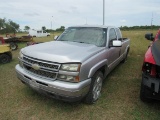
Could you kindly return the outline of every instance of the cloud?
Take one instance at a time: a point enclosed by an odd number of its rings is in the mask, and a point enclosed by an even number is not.
[[[70,12],[66,10],[60,10],[57,12],[64,14],[70,14]]]
[[[103,13],[102,14],[103,8],[103,0],[98,1],[96,0],[83,0],[79,1],[71,0],[49,0],[45,1],[41,0],[29,0],[25,1],[19,0],[9,0],[4,2],[1,2],[0,7],[1,12],[0,15],[1,18],[12,19],[10,20],[17,21],[23,29],[25,25],[27,25],[34,29],[41,29],[42,26],[46,26],[46,28],[51,28],[51,21],[54,30],[62,25],[66,27],[73,25],[76,25],[85,24],[87,18],[87,23],[90,24],[102,25]],[[125,0],[105,0],[105,21],[106,25],[110,25],[119,26],[124,25],[128,26],[141,25],[146,25],[150,23],[150,19],[153,11],[154,14],[154,22],[155,24],[159,24],[160,18],[159,13],[160,15],[160,9],[159,4],[160,6],[160,0]],[[0,0],[3,1],[5,0]]]
[[[34,16],[39,16],[39,14],[37,13],[25,13],[24,15],[33,17]]]
[[[123,19],[119,21],[122,23],[126,23],[126,21],[127,20]]]

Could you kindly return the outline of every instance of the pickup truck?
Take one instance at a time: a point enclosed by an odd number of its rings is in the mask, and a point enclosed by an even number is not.
[[[17,76],[21,81],[35,90],[41,93],[43,93],[54,98],[62,100],[71,102],[83,100],[85,103],[92,104],[96,102],[100,96],[101,93],[102,83],[105,77],[121,62],[125,62],[130,48],[130,40],[126,38],[122,38],[122,36],[119,28],[114,27],[110,26],[90,26],[86,25],[84,26],[73,26],[68,28],[54,41],[48,42],[26,47],[22,49],[19,54],[19,64],[15,66]]]

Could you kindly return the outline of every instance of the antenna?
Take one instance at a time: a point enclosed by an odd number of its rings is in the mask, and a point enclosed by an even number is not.
[[[153,22],[153,13],[152,11],[151,23],[151,31],[153,31],[153,24],[152,26]]]
[[[105,0],[103,0],[103,25],[105,25]]]

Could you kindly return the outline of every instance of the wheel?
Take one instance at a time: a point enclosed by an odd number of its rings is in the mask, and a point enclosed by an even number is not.
[[[3,64],[7,63],[11,61],[11,57],[9,55],[5,54],[1,54],[0,57],[0,63],[4,63]]]
[[[10,43],[11,50],[17,50],[18,49],[18,45],[17,44],[12,42],[13,43]]]
[[[88,104],[92,104],[96,102],[99,98],[101,94],[101,90],[102,86],[103,76],[102,72],[98,71],[97,71],[92,78],[91,86],[90,87],[89,91],[84,100],[84,102]]]
[[[147,97],[152,93],[145,87],[145,84],[144,86],[142,82],[141,84],[140,95],[140,99],[144,102],[151,102],[153,100],[150,98]]]
[[[129,50],[128,48],[125,58],[120,62],[125,63],[127,60]]]

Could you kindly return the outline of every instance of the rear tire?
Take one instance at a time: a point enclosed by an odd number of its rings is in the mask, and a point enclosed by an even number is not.
[[[98,71],[97,71],[92,78],[92,79],[89,91],[84,100],[84,102],[88,104],[92,104],[96,102],[99,98],[101,94],[102,83],[103,81],[103,76],[102,72]]]
[[[120,62],[125,63],[127,61],[128,53],[129,53],[129,49],[128,48],[125,58]]]
[[[1,54],[0,57],[0,63],[4,63],[3,64],[7,63],[11,61],[11,57],[9,55],[5,54]]]

